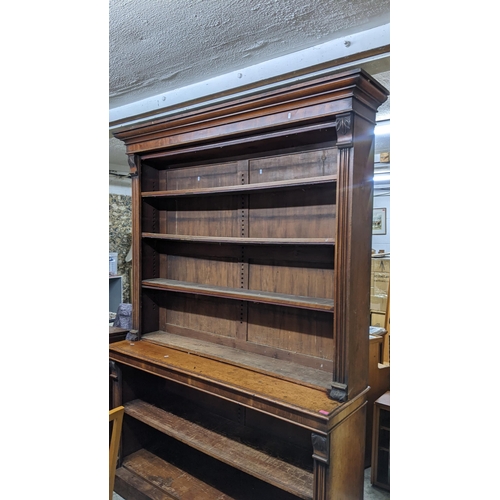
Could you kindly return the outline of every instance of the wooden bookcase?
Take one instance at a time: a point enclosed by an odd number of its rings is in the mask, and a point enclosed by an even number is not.
[[[124,498],[305,499],[362,498],[368,369],[368,350],[374,122],[377,108],[387,97],[387,91],[361,69],[287,85],[191,111],[173,113],[170,118],[123,129],[114,135],[125,142],[133,181],[133,326],[141,340],[110,343],[113,405],[125,405],[121,453],[115,488]]]

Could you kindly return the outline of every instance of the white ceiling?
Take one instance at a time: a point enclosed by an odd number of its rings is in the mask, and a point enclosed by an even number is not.
[[[188,91],[202,93],[203,83],[221,86],[220,76],[232,74],[241,86],[250,81],[253,67],[256,80],[275,71],[290,75],[311,63],[323,63],[323,68],[328,60],[341,61],[356,58],[356,51],[377,43],[369,40],[373,33],[379,37],[381,27],[389,28],[389,0],[137,0],[109,0],[109,90],[110,124],[113,116],[132,119],[147,109],[157,112],[175,99],[188,101]],[[381,83],[389,89],[389,55],[387,50],[385,55],[366,59],[367,70]],[[110,169],[127,171],[125,150],[121,142],[110,137]],[[378,119],[390,119],[389,101],[379,109]],[[346,52],[338,56],[339,47]],[[179,93],[179,89],[186,89],[185,93]],[[355,36],[363,33],[363,38]]]

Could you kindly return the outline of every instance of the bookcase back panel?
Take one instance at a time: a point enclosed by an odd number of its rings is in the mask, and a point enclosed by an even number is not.
[[[333,189],[327,186],[308,189],[295,189],[278,193],[256,193],[249,197],[248,232],[250,237],[261,238],[283,237],[288,238],[333,238],[335,234],[335,193]]]
[[[248,288],[252,290],[258,290],[319,298],[329,298],[333,299],[333,278],[334,276],[333,265],[331,269],[320,269],[305,266],[299,262],[293,266],[286,266],[278,258],[273,261],[258,262],[250,261],[249,266],[249,283]]]
[[[270,354],[267,348],[278,349],[283,352],[291,352],[294,360],[303,363],[296,355],[303,355],[332,361],[334,348],[333,339],[333,314],[315,311],[263,304],[246,303],[241,301],[172,292],[164,293],[144,290],[143,299],[145,305],[143,319],[146,332],[159,330],[206,340],[214,340],[217,336],[240,340],[238,347],[244,347],[241,341],[251,342],[254,347],[249,347],[250,351]]]
[[[143,279],[158,278],[209,285],[278,293],[309,297],[333,299],[334,253],[334,246],[275,245],[193,244],[177,242],[151,240],[143,244],[144,261],[142,271]]]
[[[232,162],[210,165],[202,165],[183,168],[176,168],[169,170],[164,170],[159,174],[166,179],[166,190],[172,191],[185,189],[208,188],[238,185],[242,183],[242,175],[245,176],[247,168],[247,161],[243,162]]]
[[[181,235],[208,236],[223,237],[237,237],[241,235],[241,196],[220,196],[209,198],[205,197],[171,200],[165,205],[170,209],[166,214],[166,234]]]
[[[162,305],[165,312],[164,324],[160,324],[160,330],[169,331],[176,333],[181,333],[179,329],[185,329],[193,335],[200,333],[205,333],[235,338],[242,324],[240,301],[224,300],[194,295],[186,295],[174,293],[167,293],[162,299]]]
[[[330,147],[309,151],[279,154],[268,153],[265,157],[260,158],[242,157],[227,162],[191,164],[173,164],[170,169],[168,159],[163,160],[163,168],[159,168],[162,160],[146,160],[142,165],[141,188],[143,192],[165,190],[172,191],[190,189],[236,186],[244,184],[254,184],[333,175],[337,174],[337,159],[338,151],[336,147]],[[231,148],[219,150],[219,154],[231,155]]]
[[[303,354],[331,360],[333,356],[334,345],[333,340],[333,314],[274,306],[248,304],[248,341],[254,343]]]
[[[163,233],[173,235],[181,235],[223,237],[284,238],[335,238],[336,199],[334,186],[309,186],[301,189],[290,189],[279,192],[268,192],[193,198],[148,200],[143,202],[142,219],[142,232]]]
[[[215,243],[209,244],[178,241],[169,241],[151,238],[144,240],[146,246],[151,247],[154,252],[161,254],[189,257],[193,259],[234,260],[239,259],[241,254],[240,245],[222,244]],[[163,274],[162,277],[168,277]]]
[[[288,180],[329,175],[333,175],[337,173],[337,148],[321,149],[321,150],[267,157],[249,161],[249,183],[256,183]]]
[[[251,265],[280,265],[286,267],[295,267],[315,269],[332,269],[334,261],[334,245],[310,245],[292,244],[282,245],[278,243],[274,245],[253,246],[249,245],[245,247],[245,254],[248,258]],[[217,245],[220,249],[223,245]]]
[[[174,255],[169,255],[167,259],[168,263],[165,278],[170,279],[201,284],[238,288],[242,285],[239,277],[241,264],[234,260],[229,261],[218,259],[197,258]]]
[[[160,299],[162,312],[158,329],[164,331],[212,341],[217,337],[223,337],[240,340],[238,347],[243,348],[242,340],[254,344],[248,349],[252,352],[269,353],[266,347],[292,353],[295,361],[302,362],[296,356],[297,354],[333,360],[333,314],[267,305],[261,306],[228,300],[217,300],[207,297],[170,293]],[[263,349],[256,349],[260,345]]]

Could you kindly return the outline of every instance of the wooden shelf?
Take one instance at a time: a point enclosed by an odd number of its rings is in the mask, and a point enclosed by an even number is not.
[[[313,475],[309,472],[266,454],[204,427],[140,400],[135,400],[125,405],[125,413],[165,434],[222,462],[232,466],[250,475],[304,499],[312,499],[313,481]]]
[[[324,388],[314,387],[285,379],[280,375],[256,370],[252,368],[234,364],[229,361],[210,359],[204,356],[151,342],[147,339],[136,342],[120,341],[109,345],[110,360],[154,374],[162,378],[186,385],[205,392],[209,392],[220,398],[269,414],[274,415],[316,432],[323,433],[328,432],[338,421],[338,414],[344,410],[342,404],[329,398],[328,393]],[[351,409],[362,403],[362,398],[351,400]]]
[[[327,312],[333,312],[334,308],[333,299],[298,296],[271,292],[266,292],[209,285],[158,278],[142,280],[142,287],[148,289],[153,289],[184,293],[201,295],[270,304],[274,305],[299,308]]]
[[[138,500],[154,499],[159,500],[181,500],[185,499],[206,500],[254,500],[258,498],[269,498],[269,485],[250,476],[246,476],[238,470],[228,468],[228,466],[212,459],[210,473],[206,472],[201,480],[198,476],[200,466],[181,460],[175,460],[175,464],[170,462],[168,458],[157,454],[157,450],[150,451],[146,448],[142,448],[127,456],[123,461],[123,465],[116,471],[115,491],[124,498]],[[298,498],[289,493],[273,487],[272,496],[273,500],[292,500]]]
[[[203,340],[197,337],[190,338],[184,335],[180,335],[165,331],[155,331],[143,335],[142,339],[163,346],[179,350],[231,365],[249,368],[254,372],[277,376],[282,380],[287,380],[294,383],[326,391],[331,387],[331,373],[333,364],[331,360],[315,358],[306,366],[297,363],[290,359],[286,352],[280,353],[275,352],[273,356],[261,354],[249,351],[247,341],[232,339],[225,345],[224,340],[218,339],[220,344],[207,340]]]
[[[187,485],[192,493],[208,500],[217,500],[229,498],[221,495],[221,492],[191,475],[154,455],[145,449],[141,449],[127,457],[122,466],[116,470],[115,491],[126,498],[147,498],[178,498]],[[169,478],[169,481],[158,482],[158,478]],[[150,480],[154,477],[154,481]]]
[[[337,175],[329,175],[320,177],[293,179],[294,180],[277,181],[258,183],[205,188],[172,190],[160,191],[148,191],[141,194],[142,198],[159,198],[196,197],[204,195],[213,196],[214,195],[238,193],[245,192],[257,192],[267,190],[277,190],[295,188],[299,187],[304,188],[311,186],[329,184],[335,183],[337,179]]]
[[[122,466],[116,470],[115,491],[124,498],[143,499],[181,499],[187,490],[193,496],[189,498],[198,498],[206,500],[233,500],[233,497],[224,494],[214,487],[200,480],[193,475],[171,464],[145,449],[140,449],[125,458]]]
[[[146,233],[142,233],[142,238],[176,241],[207,243],[222,244],[222,243],[233,244],[260,245],[334,245],[335,240],[332,238],[261,238],[239,237],[216,237],[204,236],[182,235],[165,234],[144,232]]]

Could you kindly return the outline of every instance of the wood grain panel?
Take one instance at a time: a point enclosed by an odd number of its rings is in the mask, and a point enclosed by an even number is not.
[[[335,191],[327,186],[317,188],[292,190],[280,193],[256,193],[249,198],[249,236],[254,237],[318,238],[335,238]]]
[[[240,236],[240,221],[239,217],[240,201],[240,196],[224,196],[211,199],[209,198],[180,199],[174,200],[172,208],[168,211],[167,218],[167,232],[170,234],[180,234],[206,236]]]
[[[329,389],[331,382],[331,373],[332,363],[317,358],[308,357],[308,361],[315,360],[315,367],[307,365],[302,354],[302,360],[297,360],[298,354],[279,350],[247,342],[226,340],[218,337],[203,335],[198,332],[182,330],[176,334],[163,331],[149,333],[142,338],[160,345],[170,346],[188,352],[192,352],[213,359],[250,368],[255,371],[274,374],[280,377],[294,382],[299,381],[303,384],[318,388]],[[324,370],[317,367],[323,362]],[[281,354],[284,359],[279,358]]]
[[[303,267],[297,266],[289,267],[283,266],[283,263],[279,261],[273,261],[264,263],[251,261],[249,275],[249,289],[281,293],[287,293],[302,296],[324,298],[329,298],[333,300],[333,269],[320,269],[309,267]]]
[[[335,423],[336,411],[343,411],[343,405],[329,398],[325,389],[314,388],[282,379],[279,376],[257,372],[251,369],[206,358],[195,353],[189,353],[143,340],[132,345],[128,341],[117,342],[109,345],[110,358],[120,363],[125,363],[160,375],[170,380],[176,380],[206,390],[210,385],[212,394],[231,400],[237,403],[243,401],[245,405],[296,423],[306,428],[317,429],[322,432]]]
[[[230,162],[219,164],[194,166],[187,168],[178,168],[165,171],[167,182],[167,190],[199,189],[236,185],[241,184],[241,165],[237,162]]]
[[[249,163],[250,175],[250,183],[256,183],[297,179],[320,176],[333,175],[337,173],[337,149],[334,148],[320,150],[280,156],[274,156],[258,159],[251,160]]]
[[[327,359],[333,359],[333,315],[312,311],[269,306],[249,304],[248,313],[248,340],[256,343]]]
[[[143,449],[131,455],[124,460],[123,468],[133,474],[142,479],[141,484],[149,498],[158,499],[193,500],[237,500],[232,497],[226,495],[221,492],[212,486],[198,479],[194,476],[175,466],[163,460],[152,453]]]
[[[191,282],[202,284],[240,288],[240,283],[239,275],[240,265],[236,260],[199,259],[175,255],[170,255],[167,275],[167,279]]]
[[[312,473],[264,453],[202,426],[140,400],[136,400],[126,404],[126,413],[185,444],[262,480],[305,499],[312,499]]]
[[[216,299],[207,297],[184,295],[174,293],[164,294],[163,304],[165,304],[166,316],[166,324],[160,325],[159,329],[168,331],[170,325],[176,326],[193,330],[229,337],[236,337],[240,320],[240,307],[238,301]]]

